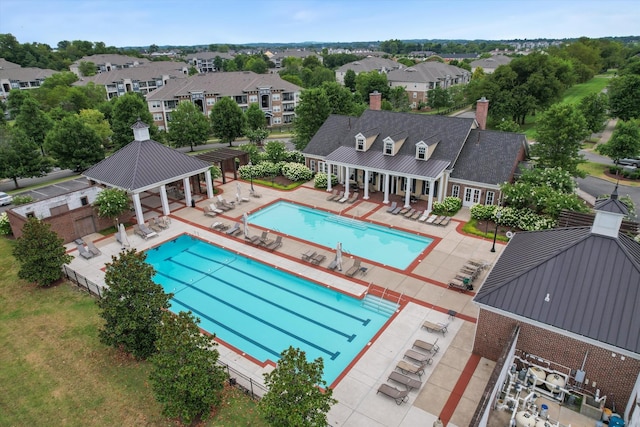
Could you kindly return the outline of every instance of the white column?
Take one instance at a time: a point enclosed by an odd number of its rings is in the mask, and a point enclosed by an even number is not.
[[[161,185],[160,190],[161,203],[164,215],[167,216],[171,213],[170,212],[167,195],[166,190],[166,185]]]
[[[207,191],[207,198],[209,199],[213,198],[214,195],[212,179],[210,170],[208,169],[205,173],[205,179]]]
[[[345,168],[345,174],[344,183],[345,181],[344,188],[345,186],[344,198],[348,198],[349,197],[350,181],[350,175],[349,168],[347,165]]]
[[[390,179],[389,173],[385,173],[384,182],[384,198],[383,202],[384,204],[388,204],[389,202],[389,177]]]
[[[183,183],[185,199],[185,205],[190,208],[192,198],[191,194],[191,190],[190,186],[189,177],[185,177],[187,178],[183,178]]]
[[[133,198],[135,214],[136,214],[136,219],[138,224],[142,224],[146,221],[144,221],[144,216],[142,210],[139,193],[134,193],[132,197]]]
[[[434,187],[434,183],[433,179],[430,179],[429,182],[429,186],[428,205],[428,211],[430,212],[432,211],[433,197]]]
[[[328,181],[327,186],[327,191],[332,191],[331,172],[331,165],[327,162],[325,162],[326,169],[327,173],[327,177]]]
[[[364,200],[368,200],[369,198],[369,170],[367,169],[365,169],[364,178],[364,194],[363,198]]]
[[[404,207],[406,208],[410,208],[410,204],[411,186],[411,179],[407,177],[404,179],[406,180],[405,191],[405,202]]]

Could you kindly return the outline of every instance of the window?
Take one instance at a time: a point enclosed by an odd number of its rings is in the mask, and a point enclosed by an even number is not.
[[[280,124],[281,122],[281,118],[279,117],[274,117],[273,120],[274,124]],[[286,116],[285,119],[287,118]],[[289,123],[288,121],[287,123]]]
[[[427,151],[427,147],[424,145],[418,145],[417,147],[416,158],[421,160],[425,160],[426,158]]]
[[[163,119],[163,115],[160,113],[155,113],[153,116],[153,120],[156,121],[162,121]]]
[[[357,137],[356,142],[356,150],[359,151],[364,151],[365,139],[362,137]]]
[[[315,173],[316,171],[316,161],[312,159],[311,158],[309,165],[310,170]]]
[[[89,204],[88,199],[88,197],[86,196],[84,196],[80,198],[81,205],[84,206],[88,205]]]
[[[256,103],[258,102],[258,98],[257,95],[250,95],[249,98],[249,102],[252,103]]]
[[[393,155],[393,142],[389,141],[386,141],[384,144],[384,154],[387,155]]]
[[[280,106],[274,106],[273,108],[273,112],[276,113],[280,112]]]
[[[275,101],[280,101],[280,94],[273,94],[272,96],[272,100]]]
[[[27,218],[33,218],[35,217],[35,213],[33,212],[27,212],[26,215]]]
[[[206,104],[207,106],[211,106],[215,104],[215,98],[207,98],[206,100]]]
[[[493,205],[494,203],[495,197],[495,193],[492,191],[487,191],[486,196],[486,200],[485,204],[488,205]]]
[[[151,106],[153,108],[161,108],[161,102],[159,101],[152,101]]]
[[[261,108],[269,108],[270,106],[270,102],[268,93],[263,95],[261,95]]]
[[[451,196],[454,197],[459,197],[459,192],[460,188],[459,185],[453,185],[452,187],[452,191]]]
[[[336,165],[331,165],[331,171],[332,175],[337,176],[338,172],[338,166]]]
[[[413,97],[414,99],[417,98],[417,92],[413,92]]]

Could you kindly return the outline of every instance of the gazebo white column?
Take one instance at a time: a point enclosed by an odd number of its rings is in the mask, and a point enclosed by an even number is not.
[[[185,199],[185,205],[188,207],[192,206],[191,205],[192,196],[191,193],[191,189],[189,179],[189,177],[185,177],[187,178],[183,178],[183,184]]]
[[[365,169],[364,178],[364,194],[363,198],[364,200],[368,200],[369,198],[369,170],[367,169]]]
[[[160,188],[160,193],[161,203],[163,211],[163,214],[166,216],[170,214],[170,212],[168,200],[166,190],[166,185],[162,184]]]
[[[206,170],[208,171],[205,171],[205,179],[207,190],[207,198],[210,199],[214,196],[212,179],[210,170]]]
[[[440,187],[440,193],[444,194],[443,195],[443,197],[446,197],[447,195],[448,183],[449,177],[449,173],[446,171],[445,171],[442,176],[442,187]]]
[[[328,179],[327,186],[327,191],[332,191],[331,172],[331,164],[327,162],[326,161],[327,177],[327,181]]]
[[[384,182],[384,198],[383,202],[384,204],[388,204],[389,202],[389,177],[390,179],[389,173],[385,173]]]
[[[344,196],[342,197],[347,198],[349,197],[350,181],[350,176],[349,167],[345,165],[344,188],[345,186]]]
[[[429,189],[428,202],[428,206],[427,208],[430,213],[432,210],[433,201],[434,183],[433,179],[430,179],[429,182]]]
[[[405,195],[405,202],[404,207],[406,208],[410,208],[410,204],[411,186],[411,178],[407,177],[406,176]]]
[[[144,221],[144,216],[142,210],[139,193],[134,193],[132,196],[134,204],[134,208],[136,216],[136,219],[138,224],[142,224],[146,221]]]

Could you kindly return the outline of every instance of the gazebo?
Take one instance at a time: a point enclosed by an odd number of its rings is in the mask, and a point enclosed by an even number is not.
[[[185,206],[192,206],[192,196],[189,178],[204,172],[208,199],[213,197],[213,188],[209,163],[185,154],[150,139],[149,126],[139,120],[131,126],[134,134],[134,140],[107,158],[85,171],[83,175],[93,182],[101,184],[109,187],[121,189],[132,195],[137,222],[143,224],[144,218],[140,201],[140,193],[159,187],[162,208],[164,215],[170,215],[170,210],[167,195],[167,185],[181,179],[183,180]]]

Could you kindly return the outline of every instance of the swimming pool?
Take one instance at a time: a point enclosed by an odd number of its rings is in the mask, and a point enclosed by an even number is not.
[[[173,292],[170,310],[175,312],[191,310],[201,320],[200,327],[263,363],[268,360],[277,361],[282,351],[291,346],[303,349],[309,361],[322,356],[324,363],[324,378],[330,385],[375,335],[390,317],[363,307],[360,300],[312,283],[301,278],[186,235],[147,251],[147,262],[156,269],[155,282],[163,286],[166,292]]]
[[[342,250],[352,255],[370,260],[400,269],[404,269],[409,266],[412,261],[432,243],[433,239],[353,219],[298,205],[288,202],[280,201],[249,215],[249,223],[254,224],[305,240],[310,241],[332,248],[336,247],[338,242],[342,243]]]

